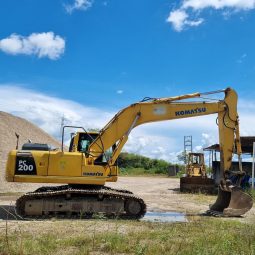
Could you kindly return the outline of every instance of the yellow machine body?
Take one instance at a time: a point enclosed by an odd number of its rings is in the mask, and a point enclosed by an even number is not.
[[[206,173],[206,169],[204,161],[204,154],[202,153],[189,153],[188,158],[188,163],[186,166],[186,173],[188,177],[196,176],[197,177],[207,177]]]
[[[76,152],[48,151],[37,151],[21,152],[14,150],[9,153],[7,165],[7,169],[11,169],[6,174],[6,180],[10,182],[20,182],[43,183],[64,183],[96,185],[104,185],[106,181],[111,181],[113,182],[117,180],[118,170],[118,166],[111,166],[110,171],[111,172],[110,176],[106,175],[105,166],[93,165],[88,164],[88,158],[84,157],[84,153]],[[29,158],[33,158],[34,164],[29,165],[34,167],[31,170],[25,167],[30,164],[27,162]],[[23,162],[22,165],[18,162]]]
[[[188,155],[188,159],[186,167],[186,176],[181,177],[180,180],[180,191],[183,192],[191,192],[193,193],[200,192],[208,194],[212,194],[216,192],[216,189],[214,180],[208,177],[206,172],[206,168],[204,160],[204,154],[202,153],[189,153]]]

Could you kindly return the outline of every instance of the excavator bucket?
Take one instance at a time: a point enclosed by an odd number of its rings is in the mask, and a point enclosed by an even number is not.
[[[226,216],[230,216],[235,217],[240,216],[244,214],[252,208],[253,204],[253,200],[251,196],[243,192],[241,188],[236,186],[230,186],[226,188],[223,188],[220,184],[219,188],[218,195],[216,202],[212,205],[210,205],[210,211],[208,211],[212,214]]]

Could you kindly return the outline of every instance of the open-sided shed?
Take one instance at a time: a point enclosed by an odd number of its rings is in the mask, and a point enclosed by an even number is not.
[[[216,183],[219,184],[220,178],[220,163],[217,157],[217,152],[220,152],[220,148],[219,144],[214,144],[210,146],[203,149],[205,151],[209,151],[210,153],[210,164],[212,168],[213,172],[213,175]],[[247,155],[252,155],[253,153],[253,144],[255,141],[255,136],[242,136],[241,138],[240,136],[241,142],[242,153]],[[242,162],[243,169],[247,174],[251,176],[252,168],[252,163],[250,162]],[[231,170],[235,170],[234,171],[239,169],[239,165],[238,162],[232,162]]]

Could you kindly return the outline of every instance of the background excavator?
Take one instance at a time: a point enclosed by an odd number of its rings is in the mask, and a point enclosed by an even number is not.
[[[188,154],[187,159],[187,164],[185,170],[186,174],[180,178],[180,191],[183,192],[200,192],[210,194],[214,193],[216,191],[215,187],[216,188],[214,179],[208,177],[206,170],[206,167],[203,153],[193,153],[193,152]]]
[[[221,173],[222,177],[217,200],[210,208],[210,212],[224,215],[237,216],[244,214],[253,206],[252,198],[239,189],[240,181],[243,175],[241,159],[241,151],[237,110],[237,93],[230,88],[220,91],[190,94],[181,96],[155,99],[146,98],[119,111],[100,132],[78,132],[72,137],[68,153],[63,150],[64,127],[62,138],[62,150],[51,151],[47,145],[39,145],[25,146],[24,150],[14,150],[9,153],[6,172],[6,179],[10,182],[49,183],[64,183],[68,185],[43,187],[31,192],[27,193],[19,198],[16,202],[16,209],[18,214],[23,217],[45,217],[58,216],[69,217],[73,216],[86,217],[90,216],[94,213],[102,213],[108,216],[116,216],[124,218],[142,218],[146,211],[146,206],[143,200],[129,191],[113,189],[105,186],[105,182],[116,182],[118,177],[117,159],[133,128],[139,125],[152,122],[202,116],[217,113],[218,115],[219,136],[221,155]],[[191,99],[198,98],[202,99],[206,95],[221,92],[225,93],[224,99],[215,101],[191,101]],[[232,153],[237,151],[240,164],[240,171],[235,173],[229,172],[232,160]],[[237,177],[237,183],[232,183],[229,179],[234,173]]]

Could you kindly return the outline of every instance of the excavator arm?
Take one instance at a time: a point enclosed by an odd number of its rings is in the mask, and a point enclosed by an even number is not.
[[[206,94],[212,94],[213,92],[203,94],[199,93],[191,94],[175,97],[156,99],[135,103],[124,109],[114,116],[110,121],[100,132],[98,136],[90,146],[89,151],[90,158],[92,162],[114,144],[117,144],[105,170],[107,175],[110,175],[112,166],[118,157],[123,147],[127,141],[129,135],[133,128],[142,124],[160,121],[195,117],[213,114],[218,114],[218,123],[220,147],[221,165],[221,182],[219,186],[218,198],[214,204],[210,206],[209,212],[213,214],[221,214],[231,216],[239,216],[250,210],[253,204],[251,197],[242,191],[240,187],[240,183],[244,172],[242,171],[241,148],[239,130],[239,123],[237,109],[237,94],[233,89],[229,88],[222,91],[216,91],[225,93],[224,99],[211,102],[207,101],[197,102],[183,102],[180,100],[188,99],[201,98]],[[232,173],[230,169],[232,162],[233,153],[237,153],[239,161],[239,171],[234,174],[239,177],[237,183],[233,184],[229,178]]]
[[[135,103],[117,113],[110,121],[100,132],[98,136],[89,147],[89,154],[94,160],[115,144],[117,145],[109,161],[109,165],[113,165],[126,142],[132,129],[142,124],[167,120],[181,119],[186,118],[195,117],[213,114],[218,114],[219,138],[220,141],[222,169],[229,170],[231,165],[234,147],[237,147],[237,151],[241,159],[241,149],[239,135],[239,128],[237,110],[237,95],[235,91],[229,88],[225,89],[227,90],[220,91],[225,93],[225,99],[214,102],[203,101],[199,102],[181,102],[181,100],[186,99],[200,98],[205,94],[198,93],[175,97],[156,99],[144,102]]]

